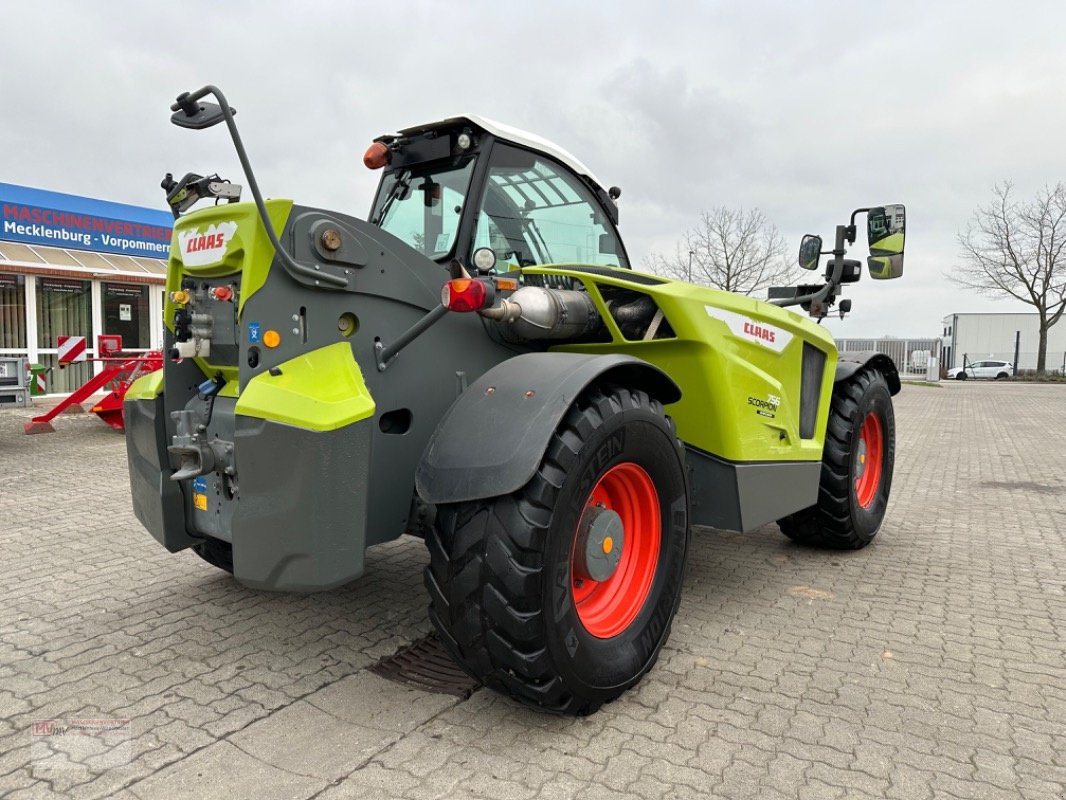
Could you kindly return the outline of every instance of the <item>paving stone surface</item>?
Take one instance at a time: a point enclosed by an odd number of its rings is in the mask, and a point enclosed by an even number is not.
[[[878,540],[864,551],[835,554],[793,546],[772,526],[744,535],[698,530],[673,634],[656,667],[636,689],[588,719],[564,719],[538,714],[481,689],[466,702],[393,684],[366,671],[370,664],[429,632],[420,569],[427,559],[420,541],[408,538],[371,550],[365,577],[336,591],[304,596],[251,592],[189,553],[168,554],[143,531],[130,511],[123,440],[93,417],[62,416],[52,435],[22,436],[26,410],[0,410],[0,796],[7,798],[299,798],[661,798],[925,798],[1061,800],[1066,797],[1066,386],[966,383],[933,388],[906,386],[897,400],[898,460],[889,513]],[[97,754],[52,752],[31,723],[52,720],[130,720],[113,750]]]

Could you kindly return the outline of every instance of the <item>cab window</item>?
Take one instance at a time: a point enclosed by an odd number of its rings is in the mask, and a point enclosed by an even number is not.
[[[384,176],[371,218],[373,222],[432,259],[442,259],[453,251],[459,222],[469,187],[474,160],[470,158],[458,164],[435,162],[395,170]]]
[[[629,267],[617,233],[589,189],[568,170],[544,156],[498,143],[494,148],[472,248],[489,247],[496,252],[498,271],[533,265],[569,263]]]

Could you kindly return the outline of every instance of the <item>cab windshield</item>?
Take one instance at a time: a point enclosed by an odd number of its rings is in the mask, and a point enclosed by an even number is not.
[[[472,157],[459,162],[433,162],[396,169],[384,176],[371,217],[372,222],[432,259],[447,257],[453,250],[458,226],[469,188],[474,162]]]
[[[620,239],[593,195],[573,174],[546,156],[498,143],[493,150],[489,173],[474,238],[474,248],[489,247],[496,253],[498,270],[503,271],[519,267],[566,263],[629,267]]]

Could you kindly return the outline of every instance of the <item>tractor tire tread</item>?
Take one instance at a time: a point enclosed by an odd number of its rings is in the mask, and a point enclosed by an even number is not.
[[[509,496],[440,507],[433,537],[428,537],[430,561],[424,573],[431,600],[430,617],[452,655],[464,668],[487,686],[546,710],[569,715],[584,715],[594,712],[601,704],[573,696],[561,679],[548,644],[540,591],[544,570],[540,548],[552,523],[556,497],[584,442],[608,419],[630,408],[657,409],[661,415],[663,407],[643,392],[593,384],[568,412],[549,442],[537,472],[524,488]]]
[[[853,433],[853,421],[859,410],[863,397],[875,382],[884,380],[880,372],[868,366],[834,387],[827,424],[817,504],[790,515],[777,522],[783,534],[799,544],[821,548],[842,550],[859,549],[867,545],[873,537],[864,535],[855,529],[850,512],[851,505],[849,480]]]

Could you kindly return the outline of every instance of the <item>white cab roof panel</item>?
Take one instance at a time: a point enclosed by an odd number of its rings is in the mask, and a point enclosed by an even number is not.
[[[458,123],[467,122],[486,131],[500,140],[545,153],[569,167],[578,174],[588,178],[602,189],[606,189],[603,185],[584,164],[567,151],[550,141],[537,135],[478,115],[464,114],[429,123],[402,129],[397,133],[407,136],[430,130],[453,126]]]

